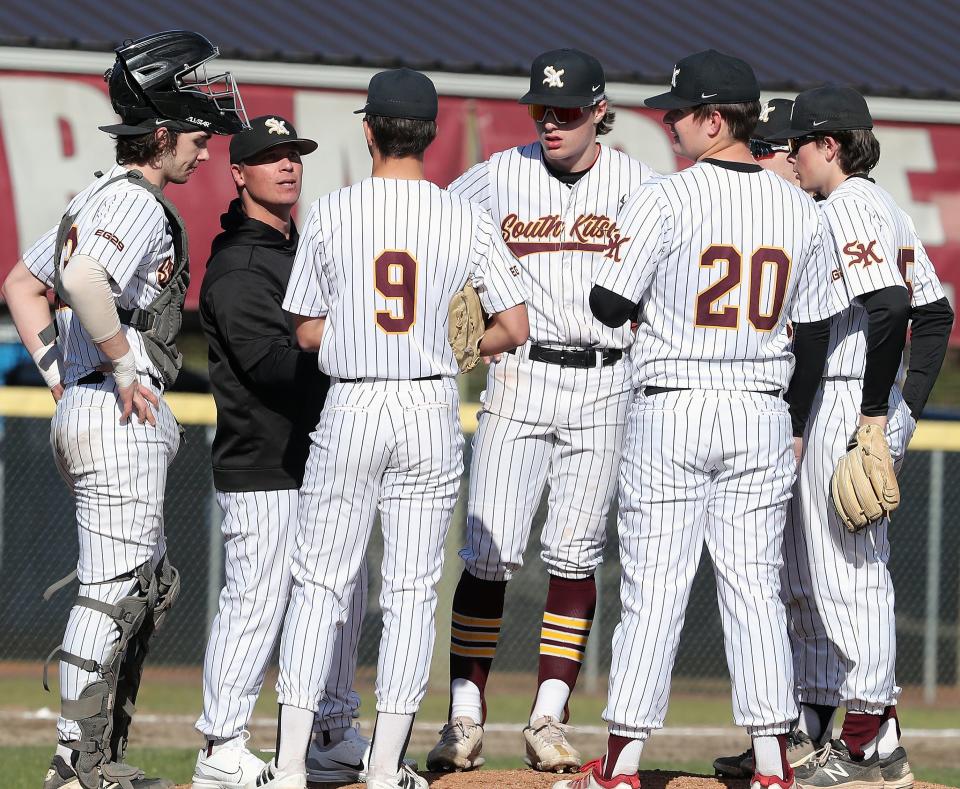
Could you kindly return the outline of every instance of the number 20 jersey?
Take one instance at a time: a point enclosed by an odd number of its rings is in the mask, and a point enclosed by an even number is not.
[[[406,380],[437,375],[454,376],[459,370],[448,341],[448,307],[452,296],[471,279],[487,314],[498,313],[525,301],[518,268],[487,211],[427,181],[371,177],[321,197],[311,207],[303,228],[283,305],[291,313],[311,317],[326,317],[319,356],[319,369],[334,378]]]
[[[755,391],[786,390],[793,366],[786,323],[825,320],[846,306],[839,287],[831,281],[835,250],[813,200],[797,187],[755,165],[706,160],[675,174],[654,179],[640,188],[625,205],[617,219],[629,240],[620,264],[608,267],[595,283],[641,305],[639,325],[632,351],[635,385],[699,389]]]

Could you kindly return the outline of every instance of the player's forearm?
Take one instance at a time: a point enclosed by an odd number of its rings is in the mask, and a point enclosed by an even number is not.
[[[945,297],[932,303],[912,309],[911,318],[911,333],[909,369],[903,390],[903,396],[914,418],[919,420],[938,375],[945,357],[954,319],[954,313]]]
[[[526,305],[520,304],[496,314],[491,317],[479,346],[480,355],[491,356],[511,350],[525,343],[529,336],[529,323]]]
[[[303,351],[314,352],[319,351],[323,334],[325,321],[325,317],[296,316],[296,333],[298,344]]]
[[[910,313],[909,297],[905,287],[889,287],[870,293],[861,298],[868,314],[867,345],[862,399],[860,412],[864,417],[881,419],[886,417],[889,405],[889,394],[897,375],[902,359]]]
[[[813,400],[821,384],[828,354],[831,320],[795,324],[794,329],[794,343],[795,367],[785,399],[789,404],[794,437],[803,437]]]
[[[244,369],[253,384],[262,390],[279,391],[314,385],[315,380],[322,376],[318,368],[317,353],[304,351],[293,347],[284,347],[278,343],[256,363]]]

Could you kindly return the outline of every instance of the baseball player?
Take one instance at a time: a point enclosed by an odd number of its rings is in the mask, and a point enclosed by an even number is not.
[[[225,581],[204,662],[204,711],[196,725],[206,741],[196,760],[193,789],[239,789],[258,776],[265,764],[247,749],[247,727],[280,631],[292,579],[290,568],[297,520],[298,496],[310,443],[309,435],[319,418],[329,381],[317,368],[317,354],[298,349],[293,318],[281,308],[299,237],[291,213],[301,193],[302,157],[316,150],[317,142],[299,137],[292,123],[276,114],[251,119],[250,128],[232,138],[230,148],[231,172],[239,195],[220,219],[224,230],[214,241],[200,296],[200,317],[209,345],[210,382],[217,407],[217,432],[213,442],[213,472],[218,501],[224,513]],[[309,779],[320,782],[358,781],[367,743],[351,725],[360,700],[352,690],[357,644],[366,596],[365,566],[350,597],[348,618],[335,644],[337,649],[307,762]]]
[[[51,442],[57,466],[75,496],[79,551],[77,570],[80,590],[59,649],[61,705],[57,749],[43,786],[94,789],[171,786],[170,781],[145,779],[142,772],[123,763],[127,734],[150,636],[176,598],[180,578],[166,556],[163,515],[166,472],[179,447],[179,426],[162,396],[173,382],[182,361],[175,344],[189,275],[186,237],[181,218],[162,192],[168,183],[184,183],[208,157],[207,142],[212,133],[230,134],[246,126],[244,109],[231,75],[208,78],[204,65],[218,55],[218,49],[197,33],[172,30],[122,45],[107,77],[111,101],[123,123],[99,128],[116,137],[116,164],[70,201],[62,222],[29,247],[6,280],[3,290],[21,337],[58,402],[51,428]],[[52,287],[58,300],[54,328],[44,329],[50,318],[46,292]]]
[[[541,538],[543,559],[550,574],[539,649],[538,687],[524,734],[527,763],[535,769],[561,772],[578,769],[582,758],[566,737],[569,698],[579,674],[596,603],[595,572],[603,556],[606,520],[613,493],[631,387],[625,352],[632,338],[629,326],[606,327],[592,316],[587,303],[591,279],[607,268],[619,266],[626,238],[616,218],[620,205],[652,174],[647,166],[596,140],[611,129],[614,115],[606,98],[603,67],[593,56],[575,49],[543,52],[532,62],[529,92],[521,98],[536,126],[536,141],[497,153],[468,170],[449,187],[492,213],[530,295],[530,342],[491,364],[473,446],[463,571],[453,601],[450,662],[451,696],[449,719],[427,761],[433,770],[468,770],[482,765],[482,727],[487,713],[484,695],[502,623],[506,584],[519,568],[544,487],[549,484],[549,507]]]
[[[373,159],[373,176],[317,200],[308,214],[283,306],[297,317],[297,337],[303,349],[319,349],[319,368],[331,378],[331,387],[312,441],[299,503],[300,525],[294,555],[294,586],[281,641],[278,754],[248,788],[301,789],[306,779],[304,759],[317,702],[332,670],[333,643],[345,619],[349,593],[362,564],[375,518],[379,512],[384,544],[381,602],[384,623],[377,674],[377,716],[367,777],[370,789],[415,789],[428,784],[401,762],[416,711],[425,691],[435,630],[436,585],[441,571],[443,542],[452,517],[462,471],[462,434],[458,418],[457,365],[447,340],[449,300],[471,279],[490,318],[479,349],[482,354],[497,354],[525,342],[529,331],[520,280],[487,212],[423,179],[423,155],[436,133],[437,95],[430,79],[408,68],[378,73],[370,81],[362,128]]]
[[[789,145],[784,135],[789,127],[793,100],[784,98],[774,98],[767,102],[761,111],[758,122],[750,141],[751,154],[760,166],[780,176],[792,184],[797,184],[798,180],[792,165],[788,160]]]
[[[839,257],[834,277],[845,289],[846,309],[829,323],[829,358],[809,420],[795,420],[794,435],[803,435],[805,450],[786,533],[784,590],[790,612],[801,727],[814,741],[830,739],[834,711],[841,703],[846,709],[841,735],[796,772],[801,786],[881,787],[906,789],[914,780],[902,746],[895,707],[900,690],[895,681],[896,641],[893,588],[887,565],[889,555],[888,520],[885,516],[858,532],[847,531],[828,498],[832,473],[858,426],[880,425],[898,467],[943,362],[954,315],[913,223],[886,192],[868,177],[881,155],[867,104],[853,88],[826,86],[798,95],[788,133],[793,163],[802,188],[824,195],[821,210]],[[910,368],[902,388],[897,383],[908,320],[913,330]]]
[[[779,593],[783,527],[796,463],[785,393],[794,361],[788,349],[786,322],[823,324],[840,308],[829,279],[833,263],[815,205],[802,191],[756,165],[747,145],[760,112],[758,83],[748,63],[709,49],[677,62],[669,91],[646,101],[647,106],[663,109],[675,152],[695,162],[690,168],[644,185],[626,204],[619,218],[626,241],[621,264],[600,270],[590,297],[592,311],[608,326],[622,326],[635,316],[639,324],[632,354],[637,392],[629,412],[619,488],[623,615],[615,631],[608,703],[604,715],[610,730],[606,756],[589,763],[580,777],[555,784],[565,789],[639,787],[638,768],[645,739],[663,725],[673,664],[691,585],[705,541],[714,562],[736,720],[752,737],[757,760],[753,788],[793,786],[793,774],[785,755],[786,736],[797,713],[793,697],[786,615]],[[794,395],[809,402],[815,385]]]

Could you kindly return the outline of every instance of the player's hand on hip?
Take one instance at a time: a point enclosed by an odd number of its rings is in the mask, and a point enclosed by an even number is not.
[[[59,383],[49,389],[55,402],[59,402],[62,397],[64,393],[64,387],[62,383]]]
[[[156,419],[151,405],[158,406],[158,397],[148,388],[141,386],[137,380],[127,386],[117,386],[121,405],[121,412],[120,424],[127,424],[132,414],[136,414],[140,424],[147,422],[152,425],[156,425]]]
[[[488,365],[496,363],[500,361],[502,357],[502,354],[493,354],[495,355],[483,356],[482,358],[483,362]]]

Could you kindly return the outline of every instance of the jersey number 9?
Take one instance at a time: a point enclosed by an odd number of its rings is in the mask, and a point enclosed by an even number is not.
[[[416,300],[416,282],[418,266],[417,261],[405,250],[387,250],[378,255],[374,262],[374,282],[377,292],[385,298],[394,302],[385,310],[376,310],[375,316],[378,327],[386,333],[399,334],[408,332],[415,322]]]
[[[791,262],[789,257],[783,249],[771,247],[759,247],[752,253],[747,284],[749,290],[748,317],[751,324],[757,331],[770,331],[778,324],[783,306],[787,287]],[[706,248],[700,258],[700,268],[717,266],[721,261],[727,262],[726,274],[717,281],[698,293],[695,302],[695,325],[699,327],[735,329],[739,326],[739,307],[729,303],[719,308],[716,303],[728,293],[738,286],[744,278],[741,253],[732,245],[714,245]],[[772,276],[771,287],[764,287]],[[771,292],[764,298],[765,289]]]

